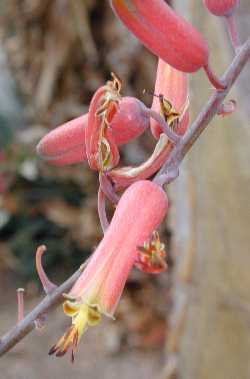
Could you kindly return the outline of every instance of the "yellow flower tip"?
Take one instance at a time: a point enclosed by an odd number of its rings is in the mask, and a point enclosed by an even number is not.
[[[92,307],[88,307],[88,325],[93,326],[98,325],[101,320],[101,313],[96,309],[98,308]]]
[[[61,357],[66,354],[70,347],[72,347],[71,357],[71,361],[73,364],[75,357],[77,347],[81,337],[86,329],[88,325],[93,326],[97,325],[101,319],[101,315],[97,308],[97,307],[86,305],[88,304],[82,304],[71,301],[65,301],[63,305],[63,309],[65,314],[72,317],[72,324],[63,336],[59,340],[49,351],[49,355],[55,354],[56,357]]]
[[[72,301],[71,301],[68,300],[63,303],[63,310],[66,315],[70,317],[74,317],[79,311],[80,305],[81,304],[75,303]]]

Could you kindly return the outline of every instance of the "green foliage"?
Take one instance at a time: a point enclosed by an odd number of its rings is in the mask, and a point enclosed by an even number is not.
[[[8,119],[4,117],[4,116],[0,114],[0,150],[4,149],[8,147],[12,141],[13,137],[13,131],[10,127]]]
[[[35,280],[37,278],[35,268],[35,253],[38,246],[44,244],[47,246],[47,252],[43,258],[44,266],[49,273],[58,274],[63,278],[67,276],[77,268],[89,255],[91,251],[85,251],[74,238],[71,230],[60,226],[48,219],[46,212],[46,207],[43,207],[44,202],[49,201],[53,207],[53,201],[59,199],[77,209],[85,197],[83,191],[73,182],[61,182],[40,178],[32,182],[19,176],[11,187],[8,196],[10,201],[15,204],[16,212],[11,213],[8,221],[0,229],[0,241],[6,244],[17,262],[16,271],[20,280],[25,281]]]

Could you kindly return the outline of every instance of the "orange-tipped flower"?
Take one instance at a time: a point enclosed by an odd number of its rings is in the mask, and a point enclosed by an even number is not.
[[[163,220],[167,211],[168,203],[165,192],[156,184],[149,181],[140,181],[130,186],[121,197],[111,222],[101,242],[92,256],[86,268],[69,293],[66,297],[67,299],[64,304],[64,311],[68,316],[72,317],[72,325],[56,345],[51,348],[50,353],[60,357],[65,354],[69,348],[72,348],[72,360],[74,360],[75,351],[80,338],[87,327],[99,323],[103,314],[112,317],[121,295],[130,270],[136,261],[138,256],[138,246],[144,246],[144,242],[148,240],[153,232]]]
[[[213,14],[217,16],[229,16],[236,8],[239,5],[240,1],[241,0],[204,0],[204,3],[207,9]]]
[[[178,15],[166,4],[164,0],[110,0],[110,3],[115,12],[130,31],[150,50],[159,57],[172,66],[181,71],[190,73],[196,71],[202,67],[206,66],[208,62],[208,47],[206,42],[198,31],[189,23],[183,18]]]

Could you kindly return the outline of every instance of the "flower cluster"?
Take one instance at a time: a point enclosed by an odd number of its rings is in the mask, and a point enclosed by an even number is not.
[[[156,229],[163,220],[167,212],[168,204],[167,197],[161,186],[169,182],[167,174],[161,181],[148,179],[158,172],[170,154],[174,146],[186,132],[189,124],[189,103],[187,74],[204,68],[212,84],[217,88],[223,88],[223,84],[213,74],[208,63],[209,52],[206,42],[196,29],[176,13],[162,0],[109,0],[112,8],[125,25],[159,58],[152,107],[148,109],[138,98],[122,96],[122,82],[113,72],[110,80],[95,92],[90,103],[88,113],[58,127],[46,135],[37,146],[37,153],[50,163],[58,166],[62,166],[86,161],[90,169],[98,172],[100,184],[98,196],[98,210],[104,236],[98,247],[90,258],[86,268],[69,293],[65,295],[64,313],[72,319],[72,325],[68,330],[50,350],[50,354],[62,356],[71,348],[73,361],[80,338],[88,326],[99,324],[103,314],[112,317],[130,271],[133,266],[147,273],[159,273],[167,269],[165,246],[161,241]],[[119,167],[119,146],[128,143],[139,136],[149,128],[157,142],[150,157],[138,167]],[[105,210],[105,199],[114,203],[117,207],[109,224]],[[124,190],[122,197],[118,196],[117,190]],[[213,2],[205,1],[206,5],[211,8]]]

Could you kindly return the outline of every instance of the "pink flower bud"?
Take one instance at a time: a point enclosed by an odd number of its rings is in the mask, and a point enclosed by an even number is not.
[[[44,136],[37,146],[37,152],[40,157],[46,160],[51,164],[58,166],[62,166],[82,162],[87,159],[86,153],[85,136],[86,127],[88,122],[88,114],[85,114],[56,128]],[[149,126],[149,118],[146,117],[141,107],[141,103],[134,97],[123,97],[119,103],[116,113],[110,123],[110,127],[115,144],[120,145],[127,143],[141,135]]]
[[[86,158],[85,135],[85,131],[88,120],[88,114],[85,114],[62,125],[56,128],[44,136],[41,140],[37,146],[37,154],[43,159],[47,161],[51,164],[58,166],[62,166],[84,161],[87,157]]]
[[[149,126],[149,117],[145,116],[145,112],[142,108],[140,101],[133,97],[123,97],[119,104],[118,109],[113,118],[110,124],[113,134],[113,136],[117,144],[120,145],[125,144],[135,139],[141,135]]]
[[[204,0],[204,4],[209,11],[213,14],[217,16],[228,16],[233,13],[237,6],[239,6],[240,0]]]
[[[194,72],[208,64],[208,47],[206,42],[198,31],[189,23],[184,19],[178,15],[162,0],[110,0],[110,3],[115,12],[129,30],[133,32],[142,43],[155,54],[169,64],[178,70],[191,73]]]
[[[169,113],[169,119],[168,117],[167,110],[161,109],[160,99],[154,96],[152,107],[152,109],[161,114],[169,124],[172,120],[180,122],[174,124],[177,126],[173,129],[177,134],[182,135],[184,134],[188,126],[189,120],[189,113],[187,108],[188,104],[188,79],[186,74],[182,72],[175,69],[160,59],[159,59],[156,78],[155,88],[154,93],[158,96],[162,94],[167,101],[171,104],[172,108]],[[151,130],[154,136],[158,139],[162,131],[161,127],[156,121],[152,119],[151,122]],[[177,117],[173,118],[174,113]]]
[[[127,189],[122,196],[118,204],[111,222],[101,242],[92,256],[86,268],[69,293],[66,297],[68,299],[64,304],[64,311],[68,316],[72,317],[72,326],[50,351],[50,355],[63,356],[72,345],[72,360],[74,360],[74,355],[80,338],[88,325],[95,325],[99,323],[103,314],[112,317],[124,288],[128,275],[138,256],[138,246],[143,245],[144,241],[150,238],[153,232],[163,220],[167,211],[168,205],[167,197],[164,191],[155,183],[148,181],[138,181]]]

